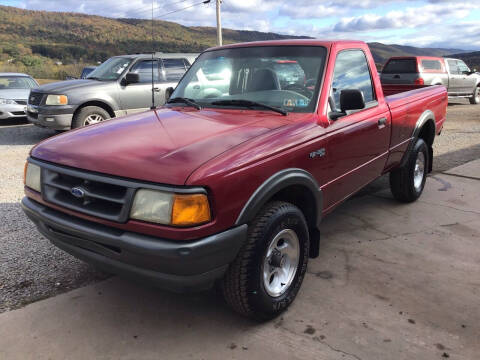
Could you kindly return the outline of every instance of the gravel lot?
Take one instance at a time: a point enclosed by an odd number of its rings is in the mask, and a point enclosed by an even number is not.
[[[74,258],[53,246],[37,232],[33,224],[28,220],[21,210],[19,202],[23,195],[22,179],[24,162],[30,149],[36,143],[55,134],[51,131],[24,124],[13,123],[0,126],[0,161],[2,168],[2,185],[0,189],[0,270],[0,312],[20,307],[31,302],[41,299],[103,279],[109,276]],[[469,105],[467,101],[458,101],[449,105],[447,120],[442,135],[436,139],[434,150],[435,155],[434,172],[441,172],[469,161],[480,158],[480,106]],[[372,192],[388,186],[388,180],[384,177],[375,182],[362,192]]]

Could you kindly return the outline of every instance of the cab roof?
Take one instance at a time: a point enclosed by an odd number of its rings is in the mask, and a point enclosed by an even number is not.
[[[329,48],[334,44],[344,44],[361,45],[365,45],[365,42],[361,41],[349,40],[331,40],[309,39],[286,39],[284,40],[269,40],[265,41],[245,42],[241,43],[229,44],[222,46],[209,48],[205,51],[210,51],[215,50],[233,48],[250,47],[273,46],[321,46]]]

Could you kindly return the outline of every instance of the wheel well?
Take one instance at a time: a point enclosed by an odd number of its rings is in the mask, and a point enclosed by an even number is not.
[[[272,197],[268,202],[276,200],[279,201],[285,201],[291,203],[299,208],[305,216],[309,230],[310,242],[310,247],[309,256],[313,258],[318,256],[319,250],[319,244],[320,234],[317,226],[318,210],[313,195],[307,187],[300,185],[291,185],[281,190],[272,196]]]
[[[435,136],[435,125],[433,121],[434,120],[428,120],[422,127],[420,130],[418,137],[424,140],[428,146],[429,152],[430,161],[428,165],[428,173],[432,172],[433,168],[433,143]]]
[[[422,139],[430,146],[434,145],[433,144],[434,139],[435,135],[435,125],[433,121],[429,120],[424,124],[420,130],[418,137]]]
[[[83,108],[87,106],[95,106],[99,107],[103,109],[109,113],[110,117],[115,117],[115,114],[112,108],[107,104],[101,101],[90,101],[83,104],[77,108],[74,114],[74,116]]]

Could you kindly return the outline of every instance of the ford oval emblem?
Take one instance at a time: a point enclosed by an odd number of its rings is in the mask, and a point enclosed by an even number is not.
[[[84,198],[85,194],[85,192],[82,188],[78,187],[73,187],[71,190],[71,194],[75,197],[81,199],[79,198]]]

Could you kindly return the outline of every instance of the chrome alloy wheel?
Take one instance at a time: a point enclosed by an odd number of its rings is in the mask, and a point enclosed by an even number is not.
[[[414,174],[414,187],[416,191],[420,191],[422,187],[423,180],[425,172],[425,157],[424,153],[420,151],[421,152],[418,152],[417,158],[415,163]]]
[[[276,235],[270,243],[263,262],[263,281],[266,292],[273,297],[279,297],[287,291],[295,276],[300,258],[300,243],[297,235],[292,229],[284,229]]]
[[[84,126],[95,124],[105,120],[100,114],[95,114],[95,113],[87,116],[84,121]]]

